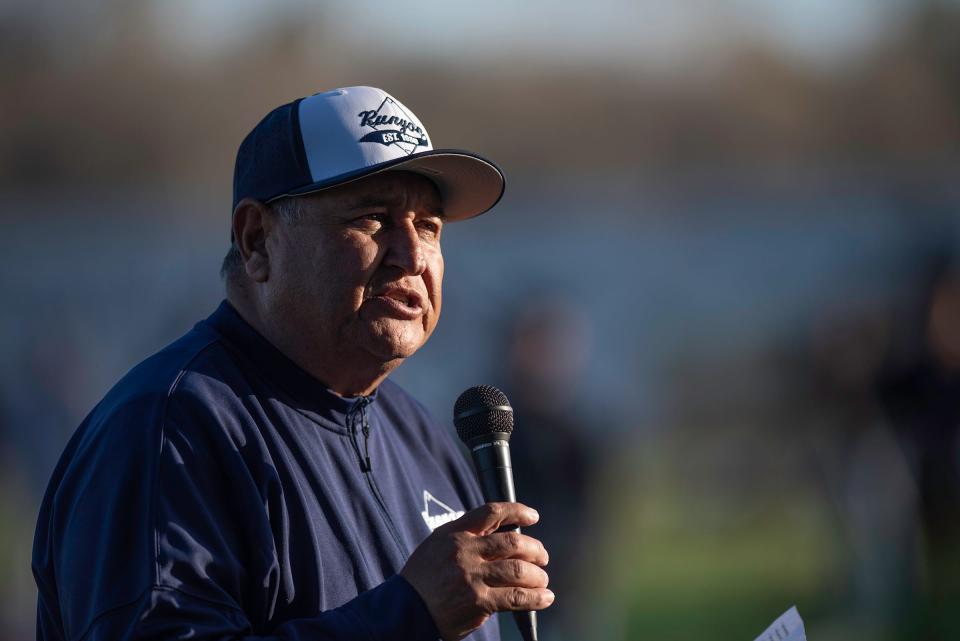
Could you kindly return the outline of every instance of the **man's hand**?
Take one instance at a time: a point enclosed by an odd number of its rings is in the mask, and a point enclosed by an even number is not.
[[[536,511],[519,503],[487,503],[438,528],[417,547],[400,573],[414,588],[426,604],[444,641],[459,640],[482,625],[493,612],[509,610],[541,610],[552,604],[555,595],[547,588],[548,576],[541,567],[547,565],[548,555],[542,544],[534,538],[515,532],[495,532],[504,525],[529,526],[540,520]]]

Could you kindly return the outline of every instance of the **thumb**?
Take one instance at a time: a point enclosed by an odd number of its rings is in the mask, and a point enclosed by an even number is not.
[[[480,506],[468,512],[458,519],[448,524],[454,529],[466,531],[481,535],[486,535],[494,532],[506,525],[513,525],[525,527],[535,524],[539,521],[539,515],[536,510],[520,503],[498,502],[491,502]]]

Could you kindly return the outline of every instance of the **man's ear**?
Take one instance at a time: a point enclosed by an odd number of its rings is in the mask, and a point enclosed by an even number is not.
[[[246,273],[250,279],[256,282],[264,282],[268,280],[270,269],[270,258],[267,246],[267,239],[274,228],[275,219],[271,209],[259,201],[249,198],[244,198],[239,202],[234,210],[232,228],[235,244],[240,254]]]

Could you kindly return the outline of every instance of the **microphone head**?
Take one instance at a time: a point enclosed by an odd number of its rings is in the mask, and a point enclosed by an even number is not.
[[[454,407],[454,422],[460,439],[467,444],[476,439],[497,434],[499,439],[508,441],[514,425],[513,411],[505,394],[494,386],[480,385],[470,388],[462,393],[457,400]]]

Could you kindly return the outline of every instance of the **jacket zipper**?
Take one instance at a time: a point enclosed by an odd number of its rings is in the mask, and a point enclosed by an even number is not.
[[[382,518],[402,557],[407,555],[398,531],[387,509],[386,504],[372,474],[372,466],[369,451],[370,426],[366,410],[371,401],[368,397],[361,397],[350,411],[348,415],[348,424],[351,436],[351,440],[358,458],[360,469],[366,479],[371,492],[376,500]],[[360,431],[363,437],[363,447],[362,452],[359,443],[357,425],[359,417]]]

